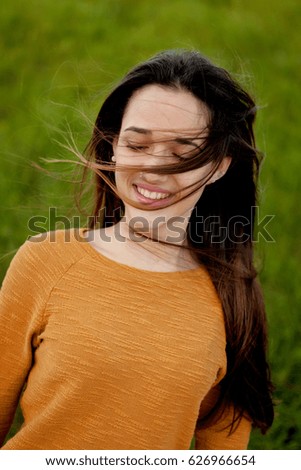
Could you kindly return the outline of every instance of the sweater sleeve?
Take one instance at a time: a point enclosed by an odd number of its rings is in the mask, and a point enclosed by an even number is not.
[[[0,329],[1,333],[0,350],[0,446],[4,440],[12,422],[21,393],[34,360],[33,354],[38,342],[38,335],[43,327],[42,322],[43,311],[48,289],[47,275],[43,275],[44,268],[40,255],[41,249],[36,247],[34,242],[27,241],[19,250],[12,261],[3,282],[0,294]]]
[[[232,422],[234,409],[232,405],[226,406],[226,408],[220,419],[204,424],[201,428],[197,427],[195,433],[195,449],[200,450],[234,450],[247,449],[251,430],[251,422],[244,417],[241,420],[238,425],[235,423],[232,433],[230,435],[230,426]],[[208,394],[202,402],[200,410],[200,418],[207,414],[217,401],[219,392],[218,387],[214,387]]]

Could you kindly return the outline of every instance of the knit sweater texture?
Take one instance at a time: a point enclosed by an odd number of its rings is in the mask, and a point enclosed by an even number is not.
[[[26,241],[13,259],[3,283],[0,298],[0,326],[1,332],[0,355],[0,441],[5,449],[188,449],[194,436],[196,449],[247,449],[251,425],[245,417],[232,435],[225,427],[231,422],[233,411],[230,404],[220,421],[198,428],[197,420],[208,412],[217,398],[219,383],[226,373],[226,341],[223,314],[219,299],[208,274],[204,268],[175,272],[152,272],[124,265],[105,257],[93,248],[79,230],[49,232]],[[14,437],[4,443],[19,401],[24,417],[24,424]]]

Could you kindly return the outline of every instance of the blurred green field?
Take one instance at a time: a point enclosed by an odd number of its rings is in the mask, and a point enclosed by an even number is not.
[[[69,126],[80,149],[84,148],[91,131],[91,124],[106,93],[128,68],[160,50],[168,48],[197,48],[214,61],[232,71],[256,98],[260,108],[257,124],[258,147],[267,155],[261,173],[261,198],[260,219],[269,214],[276,215],[267,228],[276,242],[267,243],[261,238],[258,244],[258,254],[262,264],[260,276],[265,294],[270,330],[270,354],[277,405],[275,424],[266,436],[253,432],[249,449],[301,449],[301,296],[300,191],[298,186],[301,170],[300,152],[301,144],[301,40],[300,31],[301,3],[297,0],[255,0],[251,2],[235,0],[176,0],[172,1],[124,0],[65,0],[59,3],[48,0],[12,0],[1,4],[0,22],[2,34],[1,51],[1,102],[0,129],[1,139],[0,170],[0,276],[1,280],[16,249],[29,236],[28,221],[33,216],[47,216],[49,207],[57,207],[57,215],[77,215],[73,195],[76,185],[70,182],[74,177],[74,167],[47,165],[54,177],[33,168],[32,162],[41,162],[41,158],[70,157],[55,141],[62,140]]]

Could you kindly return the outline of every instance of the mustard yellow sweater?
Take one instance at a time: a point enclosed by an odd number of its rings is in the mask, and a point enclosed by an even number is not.
[[[202,268],[188,271],[163,273],[142,270],[120,264],[101,255],[74,230],[53,232],[27,241],[20,249],[11,264],[1,289],[0,306],[0,442],[4,442],[20,398],[25,421],[20,431],[1,448],[4,449],[188,449],[194,435],[197,449],[242,449],[247,447],[251,425],[245,418],[231,436],[224,428],[232,419],[231,406],[221,422],[196,431],[197,417],[207,412],[216,397],[217,385],[226,372],[225,333],[221,305],[207,272]]]

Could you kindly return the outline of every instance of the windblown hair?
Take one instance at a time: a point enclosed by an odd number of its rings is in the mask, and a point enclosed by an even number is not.
[[[87,148],[87,156],[97,164],[109,165],[113,153],[112,138],[118,137],[127,103],[135,92],[145,86],[153,84],[188,91],[208,107],[211,116],[206,141],[194,158],[172,167],[161,166],[156,172],[178,173],[202,166],[211,161],[217,166],[226,155],[232,158],[230,167],[225,175],[216,182],[207,186],[192,213],[187,230],[188,246],[201,264],[205,265],[221,300],[224,314],[227,342],[227,373],[220,385],[220,398],[208,419],[217,419],[220,410],[224,410],[228,403],[234,403],[233,426],[244,414],[251,419],[254,427],[259,427],[263,433],[272,425],[274,415],[271,395],[273,388],[270,379],[270,372],[266,357],[267,346],[266,316],[261,290],[256,279],[257,275],[253,262],[253,232],[255,212],[257,201],[257,181],[261,155],[256,148],[253,130],[256,108],[254,101],[224,69],[216,66],[196,51],[165,51],[132,69],[115,88],[104,102],[97,117],[92,138]],[[114,173],[109,170],[96,174],[96,196],[91,229],[105,206],[105,211],[102,226],[112,225],[120,220],[120,214],[117,210],[122,203],[112,188],[115,184]]]

